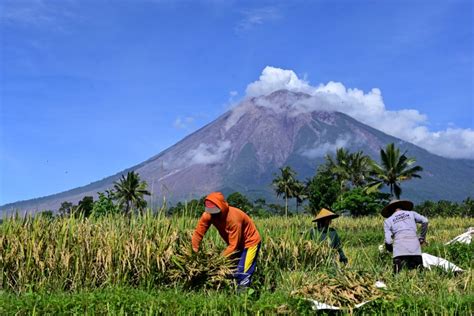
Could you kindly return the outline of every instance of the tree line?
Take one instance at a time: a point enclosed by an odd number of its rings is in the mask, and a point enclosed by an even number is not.
[[[380,150],[380,163],[376,162],[361,151],[352,153],[343,148],[336,149],[335,156],[327,154],[325,158],[325,163],[319,166],[314,177],[302,182],[296,178],[296,172],[292,170],[290,166],[280,168],[280,174],[275,176],[273,184],[276,195],[285,197],[285,212],[288,213],[288,199],[296,199],[296,210],[304,200],[308,200],[308,208],[310,212],[317,212],[323,207],[339,212],[347,211],[356,216],[374,214],[384,206],[389,200],[394,198],[399,199],[402,193],[401,182],[416,178],[421,178],[420,173],[423,169],[420,165],[414,165],[417,159],[409,157],[392,143],[387,145],[385,149]],[[386,185],[390,193],[385,193],[380,190]]]
[[[348,213],[353,216],[358,216],[376,214],[390,199],[402,197],[402,182],[421,177],[419,173],[424,169],[415,163],[417,159],[409,157],[392,143],[380,150],[380,163],[376,162],[362,152],[350,152],[343,148],[336,149],[335,155],[326,154],[324,163],[317,168],[314,176],[303,181],[298,180],[296,172],[289,166],[279,168],[279,174],[275,174],[271,184],[277,197],[284,198],[284,206],[273,203],[267,203],[265,199],[260,198],[252,201],[240,192],[231,193],[227,197],[229,204],[237,207],[256,217],[265,217],[273,215],[292,215],[289,211],[289,201],[295,199],[295,211],[314,214],[324,207],[339,213]],[[150,195],[145,181],[141,181],[139,174],[132,171],[114,183],[113,189],[98,193],[98,198],[95,202],[92,196],[86,196],[76,205],[66,201],[62,203],[59,209],[59,216],[98,216],[121,213],[129,216],[132,211],[143,212],[147,206],[145,197]],[[427,201],[416,207],[419,212],[428,216],[439,215],[449,215],[474,216],[474,202],[470,197],[461,203],[442,201],[437,202]],[[198,217],[204,210],[204,197],[182,202],[164,208],[166,215],[182,215]],[[53,216],[52,212],[42,212]]]
[[[120,180],[115,182],[112,190],[107,190],[104,192],[98,192],[98,198],[95,202],[92,196],[86,196],[75,205],[68,201],[62,203],[58,211],[60,216],[81,216],[88,217],[92,215],[99,216],[110,214],[116,214],[121,213],[128,216],[131,214],[132,210],[140,212],[145,211],[147,204],[145,197],[151,194],[147,189],[147,185],[146,181],[141,181],[139,174],[133,171],[127,173],[127,176],[122,175]]]

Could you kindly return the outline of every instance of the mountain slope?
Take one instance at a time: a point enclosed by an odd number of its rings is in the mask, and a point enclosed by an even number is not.
[[[300,179],[304,179],[313,175],[318,165],[324,161],[324,155],[328,152],[332,152],[338,147],[344,147],[352,151],[362,150],[373,158],[378,160],[380,148],[392,142],[408,152],[408,156],[416,157],[417,163],[424,167],[423,177],[403,184],[403,197],[419,201],[427,199],[437,200],[442,199],[461,200],[474,193],[474,162],[469,160],[453,160],[434,155],[419,147],[383,133],[339,112],[307,111],[301,106],[309,95],[281,90],[269,95],[246,100],[231,111],[225,113],[214,121],[193,133],[166,150],[142,163],[104,179],[79,188],[46,197],[4,205],[0,209],[4,211],[18,210],[29,211],[48,209],[56,210],[63,201],[76,202],[86,195],[94,195],[111,187],[127,171],[134,170],[139,173],[142,179],[148,182],[154,201],[161,200],[165,195],[168,200],[174,201],[199,197],[213,190],[221,190],[226,194],[236,190],[254,197],[275,198],[269,183],[280,166],[289,165],[297,171]]]

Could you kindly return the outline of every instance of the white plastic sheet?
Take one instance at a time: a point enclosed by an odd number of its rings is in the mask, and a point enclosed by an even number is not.
[[[312,304],[312,309],[315,310],[341,310],[341,308],[321,302],[312,299],[308,299]],[[375,286],[375,287],[380,288],[387,288],[386,284],[384,282],[380,281],[376,281]],[[358,308],[372,301],[373,300],[369,300],[355,305],[354,308]]]
[[[326,304],[312,299],[308,299],[312,304],[312,309],[315,310],[341,310],[342,308]],[[370,302],[371,301],[367,301],[359,304],[357,304],[353,307],[358,308]]]
[[[472,236],[474,233],[474,227],[469,227],[466,231],[466,232],[460,235],[459,235],[450,241],[445,244],[446,245],[448,245],[457,242],[466,244],[470,244],[472,240]]]
[[[385,245],[382,244],[378,246],[378,249],[381,254],[385,253],[386,252]]]
[[[426,253],[422,253],[423,265],[423,266],[431,271],[431,267],[437,266],[442,268],[447,271],[451,271],[455,272],[460,271],[465,271],[460,268],[454,264],[450,262],[445,259],[431,255]]]

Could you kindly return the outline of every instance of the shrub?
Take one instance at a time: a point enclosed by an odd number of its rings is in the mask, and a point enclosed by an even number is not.
[[[309,204],[308,209],[313,215],[317,214],[321,208],[331,208],[332,204],[336,202],[338,197],[341,192],[340,185],[334,179],[332,174],[328,171],[322,169],[316,174],[317,175],[308,181],[307,187],[307,191]]]
[[[474,200],[469,197],[460,203],[442,200],[436,202],[432,201],[426,201],[420,204],[415,206],[415,211],[421,214],[429,217],[438,216],[444,216],[449,217],[453,216],[470,217],[474,217]]]
[[[247,213],[248,213],[252,210],[254,206],[253,205],[247,198],[247,197],[242,194],[238,192],[235,192],[228,195],[227,200],[228,204],[232,206],[236,207]]]
[[[379,193],[372,193],[368,194],[361,188],[355,188],[351,190],[342,194],[338,201],[332,204],[332,210],[339,213],[349,210],[351,215],[355,216],[372,215],[378,213],[388,201],[387,195]]]
[[[98,193],[99,196],[98,200],[94,202],[93,206],[92,211],[93,216],[104,216],[110,214],[116,214],[120,212],[120,209],[114,204],[112,196],[109,192],[105,192],[108,194],[105,194],[101,192]]]

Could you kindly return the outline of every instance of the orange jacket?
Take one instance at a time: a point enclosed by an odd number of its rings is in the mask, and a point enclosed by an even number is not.
[[[220,207],[221,212],[215,215],[210,214],[205,212],[201,217],[192,236],[192,246],[195,251],[198,251],[200,243],[211,224],[217,228],[220,235],[229,246],[224,250],[223,255],[227,256],[231,254],[235,251],[239,251],[253,246],[259,243],[261,239],[254,223],[248,215],[239,209],[228,205],[223,196],[220,192],[213,192],[205,198]]]

